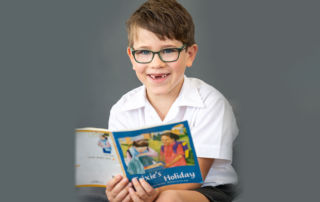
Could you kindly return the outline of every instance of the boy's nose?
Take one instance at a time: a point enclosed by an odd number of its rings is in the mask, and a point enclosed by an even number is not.
[[[159,54],[155,54],[153,60],[151,62],[151,64],[150,62],[152,68],[160,68],[165,66],[167,64],[161,60]]]

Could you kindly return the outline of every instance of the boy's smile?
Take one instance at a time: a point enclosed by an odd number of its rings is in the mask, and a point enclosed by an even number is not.
[[[132,51],[129,46],[127,51],[132,64],[138,78],[145,86],[147,91],[147,96],[154,98],[161,96],[177,97],[179,93],[183,83],[184,74],[186,67],[191,67],[195,55],[197,51],[197,45],[194,44],[190,47],[181,51],[178,60],[173,62],[164,62],[160,59],[158,54],[154,54],[154,56],[151,62],[144,64],[136,62],[133,56]],[[132,49],[137,50],[158,51],[169,48],[179,48],[183,45],[181,41],[173,40],[169,39],[161,40],[153,33],[147,30],[137,27],[135,31],[134,43]]]
[[[161,74],[147,74],[147,76],[151,78],[151,79],[156,81],[159,80],[163,80],[168,76],[171,74],[167,73],[168,74],[165,73]]]
[[[165,82],[168,78],[170,75],[170,73],[150,73],[152,74],[147,74],[147,79],[148,79],[150,84],[156,85],[159,84],[157,85],[165,84]]]

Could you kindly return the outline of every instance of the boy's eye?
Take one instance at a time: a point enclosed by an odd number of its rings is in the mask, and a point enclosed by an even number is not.
[[[151,51],[147,50],[137,50],[135,54],[142,55],[147,55],[151,54]]]
[[[161,52],[164,54],[169,54],[178,52],[177,51],[177,49],[173,48],[166,48],[168,49],[163,49]]]

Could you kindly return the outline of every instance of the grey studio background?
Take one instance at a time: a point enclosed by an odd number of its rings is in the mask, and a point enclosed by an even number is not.
[[[77,127],[91,126],[107,128],[110,107],[126,92],[140,85],[133,71],[126,54],[127,38],[125,27],[125,22],[131,14],[143,1],[66,0],[64,1],[1,1],[0,9],[1,33],[1,148],[1,201],[79,201],[76,197],[80,192],[74,188],[74,175],[73,171],[74,149],[73,129]],[[318,157],[320,100],[319,79],[320,54],[319,3],[315,1],[238,1],[180,0],[193,17],[196,28],[196,41],[200,48],[193,67],[187,70],[187,76],[200,78],[220,90],[231,102],[235,111],[240,131],[236,144],[235,164],[239,175],[242,192],[236,201],[317,201],[318,197],[319,167]],[[102,194],[101,190],[86,189],[81,192],[89,195]]]

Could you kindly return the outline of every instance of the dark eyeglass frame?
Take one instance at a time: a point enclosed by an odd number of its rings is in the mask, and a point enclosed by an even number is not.
[[[151,57],[150,61],[146,62],[141,62],[136,59],[135,54],[138,51],[144,51],[142,50],[134,50],[132,46],[130,49],[131,49],[131,52],[136,62],[142,64],[147,64],[152,62],[155,54],[157,54],[159,56],[160,60],[166,63],[170,62],[174,62],[178,60],[180,56],[180,52],[186,48],[186,44],[183,44],[182,47],[178,48],[165,48],[155,52],[150,50],[146,50],[146,51],[150,51],[152,54],[152,59]],[[168,49],[173,49],[178,51],[178,55],[177,59],[168,61],[164,60],[163,59],[160,54],[161,50],[162,51]]]

